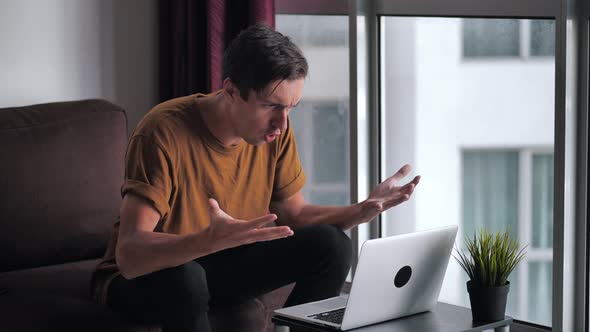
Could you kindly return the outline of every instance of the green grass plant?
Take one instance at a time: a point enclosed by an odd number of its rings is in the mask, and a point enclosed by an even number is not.
[[[452,255],[465,271],[472,281],[483,286],[489,286],[493,287],[506,285],[510,274],[521,260],[524,259],[526,246],[519,250],[519,245],[518,240],[511,238],[509,228],[506,231],[493,233],[483,229],[478,232],[473,234],[472,238],[465,236],[465,247],[467,252],[455,248],[456,255]]]

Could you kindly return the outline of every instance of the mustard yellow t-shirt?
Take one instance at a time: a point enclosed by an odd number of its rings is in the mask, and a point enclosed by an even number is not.
[[[234,218],[246,220],[258,217],[268,213],[271,200],[282,200],[300,191],[306,181],[298,155],[293,131],[290,127],[273,142],[256,146],[250,145],[243,141],[235,146],[225,146],[213,136],[202,120],[196,100],[207,95],[197,94],[171,100],[158,105],[145,116],[135,129],[128,144],[125,160],[125,177],[120,194],[132,193],[146,199],[162,216],[153,231],[175,234],[187,234],[204,230],[209,225],[208,198],[215,198],[222,209]],[[119,224],[118,220],[114,226],[105,256],[93,275],[92,290],[94,299],[99,302],[106,303],[106,291],[110,282],[119,272],[114,258]]]

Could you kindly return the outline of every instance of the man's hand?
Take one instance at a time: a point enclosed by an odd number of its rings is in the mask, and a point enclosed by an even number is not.
[[[406,164],[392,176],[376,186],[369,196],[367,200],[361,203],[363,214],[362,222],[367,222],[371,220],[380,213],[400,204],[409,199],[412,194],[414,189],[418,184],[420,180],[420,176],[416,176],[412,181],[402,186],[398,186],[398,182],[411,172],[411,165]]]
[[[215,199],[209,199],[210,226],[205,230],[211,247],[211,252],[214,252],[246,244],[262,241],[267,241],[287,237],[293,235],[293,231],[288,226],[266,227],[261,227],[275,220],[278,218],[275,214],[269,214],[250,220],[241,220],[235,219],[222,210]]]

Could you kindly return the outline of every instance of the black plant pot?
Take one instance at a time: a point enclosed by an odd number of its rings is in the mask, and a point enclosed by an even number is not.
[[[473,322],[488,322],[502,320],[505,318],[505,312],[507,300],[507,296],[510,286],[510,282],[503,286],[492,287],[479,284],[471,280],[467,282],[467,289],[469,293]]]

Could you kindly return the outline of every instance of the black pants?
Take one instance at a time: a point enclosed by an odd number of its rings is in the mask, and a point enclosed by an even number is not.
[[[286,302],[286,306],[319,300],[338,295],[344,282],[350,267],[352,248],[350,239],[337,227],[326,225],[297,228],[292,237],[266,242],[261,242],[221,251],[198,259],[177,267],[162,270],[130,280],[117,276],[109,286],[107,303],[113,310],[133,320],[145,322],[159,322],[164,332],[171,331],[211,331],[207,315],[209,305],[239,303],[296,281],[296,286]]]

